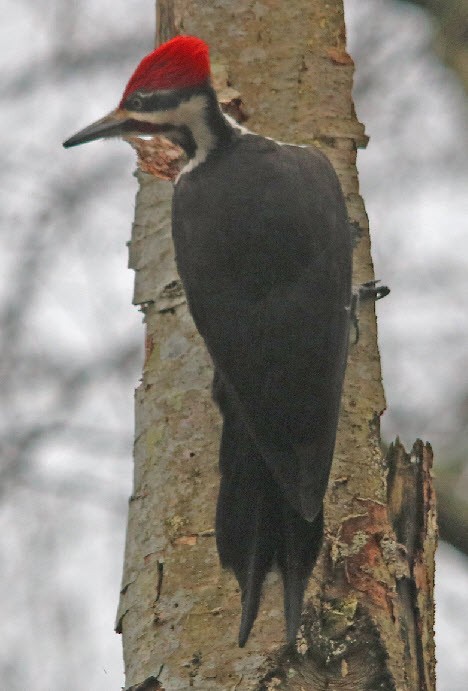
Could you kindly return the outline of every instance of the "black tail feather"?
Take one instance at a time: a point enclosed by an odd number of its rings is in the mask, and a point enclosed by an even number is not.
[[[276,561],[283,577],[284,589],[284,608],[288,643],[294,643],[301,621],[303,599],[308,580],[321,548],[323,533],[323,508],[312,521],[307,521],[290,506],[266,465],[263,458],[239,414],[236,402],[226,389],[218,371],[214,373],[213,394],[223,413],[224,420],[220,454],[221,481],[216,516],[216,540],[222,565],[234,571],[242,593],[242,614],[239,635],[239,647],[244,647],[258,613],[264,580]]]
[[[300,624],[304,594],[307,582],[320,550],[323,531],[323,511],[311,522],[305,521],[287,502],[242,422],[231,408],[230,415],[225,415],[220,455],[221,482],[217,508],[216,531],[218,549],[222,565],[233,570],[241,588],[242,598],[242,614],[239,635],[239,646],[243,647],[247,641],[258,612],[264,579],[276,560],[282,575],[284,586],[284,602],[288,644],[294,642]]]
[[[257,505],[252,511],[251,522],[252,529],[249,536],[248,557],[245,563],[238,563],[233,567],[242,591],[242,613],[238,641],[240,647],[244,647],[247,641],[254,622],[258,614],[263,582],[272,565],[275,552],[275,542],[268,523],[265,519],[269,517],[269,512],[265,510],[265,498],[261,496]]]
[[[311,572],[315,564],[321,548],[323,536],[323,508],[313,522],[308,522],[293,510],[286,501],[283,500],[282,513],[281,536],[277,553],[277,561],[282,575],[284,586],[284,606],[287,634],[287,642],[290,644],[294,643],[300,625],[304,595]]]
[[[216,530],[217,544],[221,562],[224,567],[232,569],[240,585],[242,596],[242,615],[239,636],[239,647],[245,645],[258,612],[263,581],[272,567],[277,547],[276,505],[274,498],[278,491],[262,459],[242,425],[237,425],[233,417],[224,422],[220,457],[221,467],[221,481],[217,507]]]

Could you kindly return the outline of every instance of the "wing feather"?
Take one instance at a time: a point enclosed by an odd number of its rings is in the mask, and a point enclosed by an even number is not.
[[[211,172],[211,194],[194,184],[179,191],[174,206],[174,236],[178,263],[194,319],[228,391],[236,399],[245,424],[275,478],[292,506],[304,517],[312,521],[321,509],[332,459],[347,350],[351,280],[351,242],[343,197],[337,179],[328,161],[317,151],[277,145],[266,140],[244,137],[235,162],[245,161],[234,169],[228,155],[223,157],[218,166],[228,165],[229,171],[216,169]],[[229,178],[229,189],[214,183]],[[204,170],[203,185],[210,185],[210,177]]]

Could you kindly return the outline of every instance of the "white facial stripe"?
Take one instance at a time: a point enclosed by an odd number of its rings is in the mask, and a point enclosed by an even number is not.
[[[199,164],[206,160],[209,153],[216,145],[216,139],[206,123],[205,117],[203,117],[203,111],[207,108],[208,104],[207,97],[202,94],[198,94],[187,100],[180,103],[177,107],[161,111],[145,112],[132,112],[131,116],[133,119],[151,123],[157,125],[173,125],[176,127],[186,126],[190,130],[196,145],[196,154],[182,170],[176,180],[176,182],[183,173],[193,169]]]
[[[199,94],[186,101],[181,102],[177,107],[170,109],[160,111],[144,112],[131,112],[132,119],[151,123],[157,125],[173,125],[177,127],[187,126],[191,132],[197,147],[197,158],[204,154],[203,161],[216,143],[214,137],[201,114],[207,108],[207,98],[203,95]]]
[[[200,113],[206,106],[206,97],[200,94],[181,102],[176,107],[163,110],[147,111],[130,111],[133,119],[149,122],[156,124],[172,124],[176,126],[189,125],[189,120],[193,120],[195,115]]]

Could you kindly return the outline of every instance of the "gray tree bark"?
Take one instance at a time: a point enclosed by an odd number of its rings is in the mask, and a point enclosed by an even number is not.
[[[275,574],[268,580],[258,619],[248,645],[242,651],[235,645],[241,601],[234,576],[219,569],[214,536],[214,514],[218,483],[217,458],[221,421],[210,397],[211,363],[190,317],[174,263],[170,229],[171,184],[141,173],[130,252],[130,266],[136,271],[135,302],[143,307],[147,331],[143,378],[136,395],[135,478],[130,504],[126,552],[117,627],[123,638],[127,688],[137,689],[347,689],[351,691],[385,689],[434,689],[432,622],[433,553],[435,548],[435,512],[430,473],[430,449],[418,444],[408,457],[398,444],[385,459],[380,448],[379,417],[385,407],[376,337],[375,313],[371,304],[361,311],[361,340],[350,352],[336,451],[326,504],[326,542],[308,589],[306,613],[296,654],[284,650],[281,584]],[[356,284],[373,279],[367,217],[359,191],[356,167],[356,147],[367,144],[363,128],[356,118],[351,97],[353,63],[346,49],[342,0],[218,1],[159,0],[158,40],[165,40],[175,33],[197,34],[209,42],[218,86],[228,92],[237,109],[249,114],[249,128],[281,140],[318,145],[329,156],[341,180],[356,238],[354,277]],[[403,488],[411,489],[413,502],[408,505]]]

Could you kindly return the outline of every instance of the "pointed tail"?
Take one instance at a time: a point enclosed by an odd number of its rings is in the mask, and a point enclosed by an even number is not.
[[[221,482],[217,508],[216,528],[217,544],[222,565],[234,571],[242,592],[242,614],[239,635],[239,647],[245,646],[258,612],[264,579],[276,560],[280,569],[284,585],[284,603],[288,643],[293,643],[300,625],[303,599],[307,582],[321,547],[323,531],[323,511],[321,510],[313,522],[305,521],[286,501],[241,420],[234,415],[225,416],[220,456]]]
[[[278,491],[265,464],[242,423],[229,415],[224,422],[220,454],[221,481],[217,505],[216,528],[217,547],[222,565],[226,568],[232,569],[240,585],[242,596],[242,614],[239,635],[239,647],[245,645],[258,612],[263,581],[272,567],[278,540],[278,532],[276,512],[277,508],[273,499]]]
[[[283,500],[281,529],[277,555],[277,561],[282,575],[284,586],[284,606],[287,634],[287,642],[290,644],[294,643],[300,625],[304,595],[310,575],[318,557],[323,542],[323,506],[312,522],[308,522],[292,509],[288,503]]]

